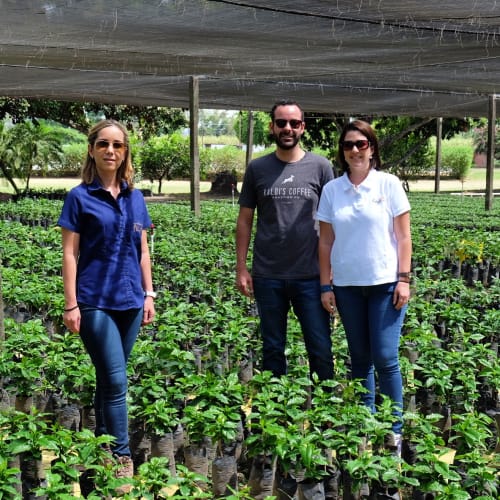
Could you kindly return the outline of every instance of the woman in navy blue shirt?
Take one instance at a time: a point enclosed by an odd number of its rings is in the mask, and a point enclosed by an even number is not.
[[[133,188],[133,171],[127,131],[124,126],[114,120],[104,120],[94,126],[88,134],[88,153],[82,169],[82,182],[68,193],[58,223],[62,229],[64,294],[65,298],[64,322],[69,330],[79,334],[93,362],[96,372],[95,410],[96,414],[96,435],[110,434],[115,438],[110,447],[121,465],[119,475],[130,478],[133,474],[133,465],[130,455],[126,398],[127,392],[127,361],[136,339],[141,325],[151,323],[155,315],[150,256],[147,243],[147,229],[152,225],[142,193]]]

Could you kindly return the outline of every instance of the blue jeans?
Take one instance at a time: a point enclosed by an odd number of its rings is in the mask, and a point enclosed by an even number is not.
[[[143,314],[142,308],[123,311],[104,310],[82,304],[80,308],[81,312],[80,336],[86,349],[90,356],[96,372],[96,387],[94,404],[96,417],[96,436],[107,434],[112,435],[115,439],[111,446],[113,452],[117,455],[130,455],[128,428],[128,415],[126,399],[127,393],[127,362],[138,334],[141,325]]]
[[[260,327],[263,344],[263,369],[272,371],[275,376],[280,376],[287,373],[287,362],[285,354],[287,327],[287,317],[291,305],[300,323],[309,360],[310,373],[316,373],[320,380],[333,379],[333,360],[330,321],[329,315],[321,305],[319,279],[292,280],[253,278],[254,293],[260,318]]]
[[[402,424],[401,417],[403,402],[402,378],[399,363],[399,344],[402,326],[407,306],[397,311],[392,303],[396,282],[372,286],[333,286],[337,307],[346,335],[351,358],[352,374],[352,379],[360,379],[363,385],[369,392],[363,395],[363,402],[375,412],[375,370],[376,370],[381,394],[388,396],[395,404],[395,415],[399,418],[393,425],[393,432],[401,434]]]

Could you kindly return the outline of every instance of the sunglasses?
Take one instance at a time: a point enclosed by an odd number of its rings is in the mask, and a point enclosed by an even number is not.
[[[96,140],[95,145],[96,149],[101,150],[107,150],[111,144],[115,151],[121,151],[125,149],[126,149],[126,145],[124,143],[116,141],[111,142],[107,140]]]
[[[275,119],[274,122],[279,128],[284,128],[289,122],[291,129],[296,129],[300,128],[303,123],[303,121],[302,120],[294,119],[289,120],[283,119]]]
[[[341,148],[345,151],[349,151],[351,150],[355,147],[360,151],[366,150],[370,145],[370,141],[368,140],[347,141],[349,140],[345,141],[341,141],[340,144]]]

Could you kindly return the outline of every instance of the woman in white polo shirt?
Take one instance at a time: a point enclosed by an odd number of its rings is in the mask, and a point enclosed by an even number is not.
[[[364,121],[356,120],[346,125],[339,139],[338,159],[345,174],[324,185],[316,218],[320,221],[319,258],[320,262],[321,298],[323,307],[330,312],[338,311],[346,333],[352,364],[352,378],[361,380],[368,392],[363,395],[363,402],[375,412],[375,371],[381,393],[391,398],[395,405],[396,420],[393,425],[391,440],[400,455],[401,445],[403,392],[398,353],[401,329],[410,294],[410,272],[412,247],[410,227],[410,205],[400,181],[396,176],[380,171],[381,165],[377,138],[371,126]]]

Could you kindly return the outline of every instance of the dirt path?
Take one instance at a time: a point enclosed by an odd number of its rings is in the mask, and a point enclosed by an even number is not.
[[[459,192],[457,193],[472,191],[476,192],[480,190],[484,192],[486,187],[486,184],[484,180],[466,180],[463,184],[458,180],[440,180],[440,192]],[[409,183],[411,191],[434,192],[435,184],[434,180],[419,180],[417,181],[412,181]],[[500,182],[496,181],[494,184],[494,190],[498,192],[500,189]]]

